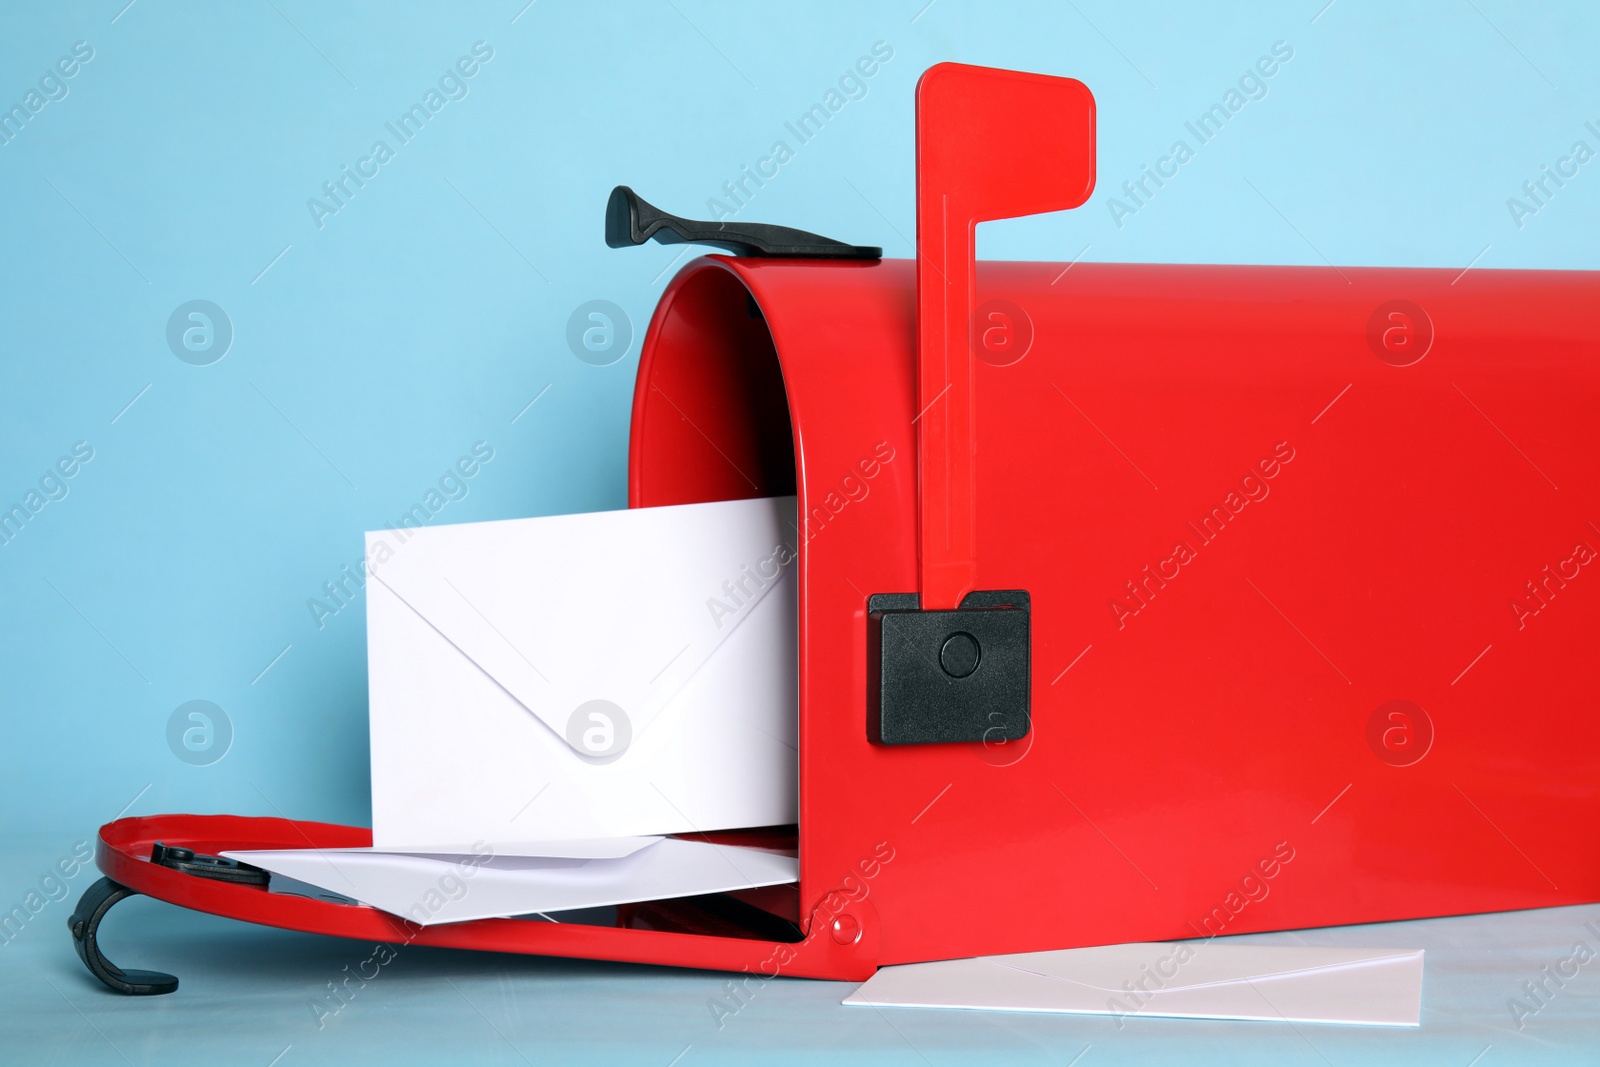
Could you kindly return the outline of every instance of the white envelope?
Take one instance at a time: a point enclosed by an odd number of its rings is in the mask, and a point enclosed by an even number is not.
[[[656,840],[620,857],[583,858],[488,855],[422,855],[391,853],[375,849],[232,851],[223,854],[293,880],[371,905],[424,926],[486,918],[534,914],[722,892],[798,881],[796,858],[760,849],[669,838]]]
[[[274,872],[268,888],[271,893],[302,896],[346,904],[359,902],[350,896],[357,884],[346,872],[352,865],[344,858],[351,854],[377,854],[402,860],[415,855],[432,862],[440,856],[427,850],[348,847],[337,848],[231,852],[227,853]],[[481,841],[470,853],[449,854],[449,862],[477,864],[481,859],[492,856],[530,857],[544,859],[614,859],[628,856],[663,839],[657,836],[519,843],[507,852],[496,853]],[[308,881],[290,875],[290,870],[313,875]]]
[[[518,843],[642,836],[797,822],[796,659],[793,498],[735,501],[368,533],[368,638],[374,847],[465,854],[474,842],[488,842],[501,856],[518,851]]]
[[[854,1005],[957,1008],[990,1010],[1410,1026],[1419,1026],[1423,950],[1241,944],[1211,941],[1195,943],[1142,943],[883,967],[842,1003]]]

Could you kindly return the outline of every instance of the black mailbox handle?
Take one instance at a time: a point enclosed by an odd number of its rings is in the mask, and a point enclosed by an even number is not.
[[[851,245],[802,230],[768,224],[732,221],[695,221],[672,215],[646,202],[627,186],[619,185],[612,190],[606,209],[605,237],[608,247],[619,248],[642,244],[651,239],[663,244],[693,243],[711,245],[742,256],[822,258],[876,260],[882,257],[881,247]]]

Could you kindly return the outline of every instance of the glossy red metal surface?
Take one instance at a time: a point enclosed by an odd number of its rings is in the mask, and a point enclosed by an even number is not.
[[[772,439],[783,416],[772,382],[750,391],[723,333],[694,326],[745,314],[744,288],[762,308],[782,371],[806,531],[800,558],[801,913],[808,912],[884,842],[895,857],[860,885],[880,922],[880,963],[1577,903],[1599,899],[1600,721],[1595,715],[1600,574],[1592,575],[1600,497],[1600,350],[1589,318],[1600,303],[1600,276],[1588,273],[1128,265],[980,263],[977,301],[1007,300],[1018,332],[976,368],[978,586],[1028,589],[1034,605],[1033,735],[1010,746],[873,746],[866,736],[866,596],[917,589],[913,262],[804,263],[708,257],[687,266],[665,293],[642,350],[633,425],[631,503],[641,507],[781,490]]]

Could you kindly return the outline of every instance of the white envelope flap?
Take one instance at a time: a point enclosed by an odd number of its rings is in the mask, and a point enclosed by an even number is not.
[[[334,857],[347,854],[366,854],[432,856],[452,856],[476,862],[487,857],[515,857],[535,859],[616,859],[627,857],[664,839],[658,835],[625,837],[501,843],[490,848],[480,841],[472,845],[384,846],[358,846],[315,850],[318,854]]]
[[[402,544],[395,531],[368,534],[368,572],[579,753],[590,759],[627,746],[627,735],[643,732],[732,633],[783,583],[793,581],[795,500],[789,497],[637,509],[415,529]]]
[[[1282,977],[1303,976],[1331,969],[1377,964],[1404,958],[1420,957],[1420,950],[1307,946],[1249,946],[1230,943],[1222,946],[1184,942],[1176,943],[1138,943],[990,957],[991,963],[1051,979],[1067,981],[1110,993],[1123,993],[1130,981],[1146,990],[1176,991],[1237,983],[1254,983]]]
[[[1312,947],[1308,946],[1205,942],[1201,943],[1149,943],[963,959],[885,967],[844,1000],[845,1004],[904,1007],[937,1007],[985,1010],[1410,1026],[1420,1024],[1423,950]]]

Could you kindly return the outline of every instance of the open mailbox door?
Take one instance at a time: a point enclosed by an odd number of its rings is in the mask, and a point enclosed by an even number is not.
[[[129,891],[265,925],[376,940],[844,979],[905,962],[1600,901],[1600,719],[1591,710],[1600,672],[1600,578],[1586,577],[1600,544],[1600,342],[1592,323],[1600,275],[1584,272],[973,262],[976,222],[1080,205],[1094,184],[1094,99],[1077,81],[943,64],[926,72],[917,92],[918,259],[880,260],[877,250],[770,225],[679,220],[619,188],[607,209],[607,243],[706,242],[731,251],[690,261],[665,288],[642,346],[631,421],[629,505],[639,507],[794,494],[798,499],[799,825],[745,837],[799,846],[799,885],[733,899],[666,901],[620,908],[612,926],[490,919],[420,929],[372,908],[285,896],[187,864],[150,861],[157,840],[195,852],[367,845],[366,830],[274,819],[180,816],[123,819],[102,828],[97,859],[106,876],[72,918],[79,954],[114,989],[164,993],[162,976],[114,969],[93,944],[99,917]]]

